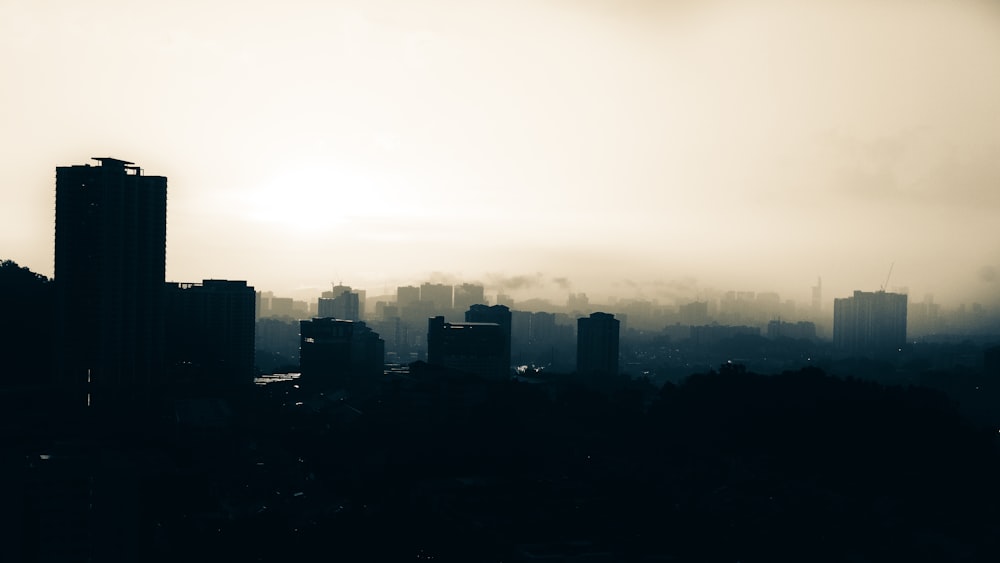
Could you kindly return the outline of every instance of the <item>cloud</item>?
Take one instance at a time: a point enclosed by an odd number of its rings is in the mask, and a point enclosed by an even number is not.
[[[514,275],[510,276],[498,273],[493,273],[487,274],[488,286],[506,290],[516,290],[536,288],[542,286],[542,275],[539,271],[534,274],[530,274]]]
[[[696,298],[700,289],[697,280],[691,276],[679,279],[663,280],[664,279],[655,280],[651,283],[657,296],[670,299],[687,299]]]
[[[568,278],[564,277],[558,277],[551,280],[551,281],[558,286],[561,290],[569,290],[572,286],[572,284]]]

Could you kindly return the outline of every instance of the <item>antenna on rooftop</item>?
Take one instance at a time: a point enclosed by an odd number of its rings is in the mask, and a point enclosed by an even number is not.
[[[891,276],[894,264],[894,262],[893,261],[890,265],[889,271],[884,283],[882,285],[880,289],[880,291],[884,292]]]

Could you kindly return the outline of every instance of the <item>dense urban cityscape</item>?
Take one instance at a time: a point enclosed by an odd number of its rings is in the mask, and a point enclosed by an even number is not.
[[[724,291],[681,304],[630,300],[592,304],[584,293],[569,293],[565,304],[490,294],[481,283],[407,285],[379,297],[337,282],[310,302],[255,289],[248,280],[166,281],[165,276],[167,180],[126,161],[102,156],[95,165],[59,166],[56,171],[55,276],[51,281],[6,259],[0,268],[4,327],[3,405],[5,550],[14,561],[269,560],[345,558],[349,560],[569,561],[768,560],[803,557],[834,560],[989,560],[998,553],[1000,494],[996,432],[1000,427],[1000,314],[977,303],[945,311],[929,296],[915,303],[903,289],[888,289],[892,269],[879,289],[827,297],[818,278],[809,303],[799,304],[770,292]]]
[[[994,0],[651,0],[227,0],[170,2],[6,0],[0,3],[0,535],[0,563],[212,562],[767,563],[776,561],[996,563],[1000,558],[1000,3]]]

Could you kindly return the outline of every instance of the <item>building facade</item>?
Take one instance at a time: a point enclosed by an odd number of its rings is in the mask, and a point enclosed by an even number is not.
[[[338,293],[333,291],[329,292],[324,292],[322,297],[319,298],[317,304],[317,315],[320,317],[331,317],[343,320],[361,321],[361,304],[359,294],[350,290],[350,288],[348,288]]]
[[[454,309],[457,311],[465,311],[474,305],[485,305],[486,302],[483,285],[464,283],[459,285],[454,286],[453,297]]]
[[[906,340],[907,306],[907,295],[882,291],[872,292],[855,291],[852,297],[835,299],[833,337],[835,347],[849,353],[863,355],[882,355],[895,352],[902,348]]]
[[[453,285],[437,284],[427,282],[420,285],[420,300],[426,303],[431,303],[434,311],[441,313],[445,313],[450,312],[453,306]]]
[[[511,357],[512,317],[512,313],[506,306],[500,305],[489,306],[482,304],[472,304],[465,313],[465,321],[468,323],[493,323],[499,325],[504,343],[503,354],[504,360],[509,370],[511,363]]]
[[[579,318],[577,326],[577,374],[592,374],[619,375],[619,352],[620,322],[611,314],[600,312],[596,312],[587,317]]]
[[[168,283],[164,289],[167,307],[166,338],[166,357],[172,383],[185,383],[199,387],[228,388],[252,385],[254,376],[255,332],[255,290],[244,281],[216,280],[205,280],[201,283]]]
[[[451,369],[492,379],[507,379],[510,374],[509,336],[505,339],[505,329],[495,322],[484,322],[447,323],[442,316],[428,318],[427,343],[427,362],[432,365]],[[509,324],[506,333],[509,335]]]
[[[159,176],[146,176],[132,163],[112,158],[95,158],[100,165],[76,165],[56,168],[55,256],[57,380],[64,385],[127,389],[141,389],[162,384],[164,352],[164,296],[166,239],[167,178]]]
[[[300,321],[300,366],[303,384],[322,389],[341,389],[354,387],[380,375],[384,370],[385,347],[384,341],[364,323],[332,318],[315,318]]]

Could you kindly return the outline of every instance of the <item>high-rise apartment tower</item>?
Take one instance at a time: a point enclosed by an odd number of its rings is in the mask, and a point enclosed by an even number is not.
[[[65,385],[81,385],[86,383],[105,388],[141,388],[160,383],[163,362],[167,179],[160,176],[143,176],[140,168],[129,162],[112,158],[95,158],[100,165],[77,165],[56,168],[55,266],[58,379]]]
[[[587,317],[579,318],[577,327],[577,373],[582,374],[591,374],[598,373],[606,375],[619,375],[619,352],[620,322],[611,314],[600,312],[596,312]]]
[[[833,345],[842,350],[858,355],[881,355],[896,352],[904,346],[906,338],[907,312],[907,295],[882,291],[872,292],[855,291],[852,297],[834,299]]]

